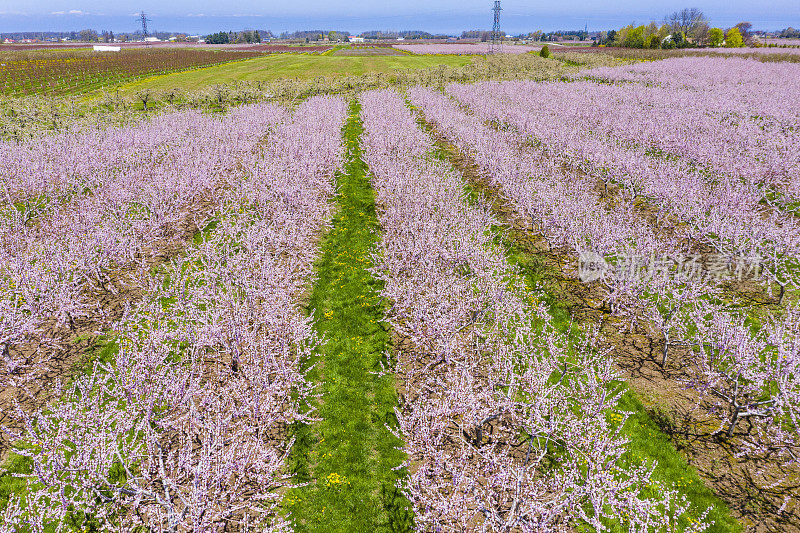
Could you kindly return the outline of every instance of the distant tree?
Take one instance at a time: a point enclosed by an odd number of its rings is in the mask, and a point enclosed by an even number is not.
[[[695,46],[703,46],[708,45],[710,25],[706,22],[695,27],[691,34],[692,40]]]
[[[550,56],[550,51],[548,45],[545,44],[540,51],[539,55],[543,58],[549,58]]]
[[[719,28],[711,28],[709,31],[709,45],[713,47],[718,47],[724,42],[725,36],[723,30]]]
[[[800,30],[796,29],[792,27],[788,27],[780,31],[777,36],[780,38],[800,38]]]
[[[629,48],[644,48],[644,36],[645,26],[639,26],[637,27],[628,27],[623,41],[622,45]]]
[[[483,30],[469,30],[467,31],[463,31],[461,35],[461,39],[483,39],[484,35],[490,33]]]
[[[741,35],[743,42],[749,44],[752,42],[753,35],[752,34],[752,23],[748,22],[740,22],[735,26],[739,31]]]
[[[618,46],[624,46],[624,44],[627,39],[627,33],[634,27],[631,25],[624,27],[617,31],[613,40],[613,45]]]
[[[619,33],[615,30],[609,30],[607,34],[605,42],[601,44],[613,44],[615,41],[617,37],[617,33]]]
[[[732,27],[734,28],[730,28],[726,34],[726,47],[734,48],[743,46],[743,40],[740,31],[737,27]]]
[[[99,38],[98,33],[94,30],[89,29],[85,29],[78,32],[78,40],[85,42],[98,42]]]
[[[677,32],[681,32],[686,36],[693,38],[698,38],[700,34],[707,30],[708,26],[708,21],[702,11],[696,8],[686,8],[680,11],[677,11],[666,17],[665,22],[673,33]]]
[[[205,41],[209,44],[228,44],[230,41],[230,37],[228,33],[224,32],[220,32],[206,36]]]
[[[236,36],[236,42],[243,43],[257,43],[261,42],[261,38],[258,32],[250,30],[242,32]]]

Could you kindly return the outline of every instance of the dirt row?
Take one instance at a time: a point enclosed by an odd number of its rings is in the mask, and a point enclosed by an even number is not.
[[[4,371],[0,376],[0,428],[16,429],[21,423],[20,412],[31,413],[41,409],[58,394],[58,387],[67,383],[80,371],[93,363],[103,349],[105,336],[114,323],[122,319],[126,309],[141,299],[143,294],[136,280],[136,270],[157,268],[178,257],[200,230],[197,224],[214,214],[213,192],[209,192],[183,212],[177,224],[162,229],[162,238],[146,247],[137,259],[137,264],[123,266],[103,273],[104,279],[87,285],[84,293],[89,311],[82,317],[72,319],[68,325],[52,319],[41,326],[36,337],[23,344],[9,347],[9,355],[12,360],[23,361],[21,367],[10,373]],[[0,465],[4,461],[9,450],[9,433],[4,429],[0,434]]]
[[[728,440],[720,437],[716,430],[718,425],[698,407],[698,395],[680,384],[689,377],[690,354],[677,350],[664,368],[659,363],[659,354],[663,347],[663,341],[637,323],[632,324],[615,317],[602,303],[605,299],[599,283],[583,283],[576,277],[574,253],[567,249],[553,249],[544,237],[534,232],[531,227],[484,175],[473,159],[451,143],[442,133],[420,115],[425,126],[454,167],[461,172],[470,186],[484,195],[494,214],[503,224],[510,243],[521,252],[533,258],[539,276],[544,278],[547,291],[566,307],[576,324],[595,325],[601,329],[603,342],[611,350],[627,383],[646,407],[649,415],[670,438],[678,450],[699,473],[707,486],[729,505],[733,514],[745,527],[746,531],[759,532],[800,531],[800,483],[790,488],[793,497],[787,506],[781,510],[786,494],[785,486],[779,490],[766,488],[769,479],[776,475],[775,466],[764,460],[743,460],[733,455],[743,440],[754,438],[754,433],[742,423],[733,438]],[[763,296],[759,297],[753,287],[729,286],[725,291],[768,304]],[[598,194],[611,208],[619,198],[619,191],[609,191],[599,183]],[[648,220],[648,205],[639,204],[644,220]]]

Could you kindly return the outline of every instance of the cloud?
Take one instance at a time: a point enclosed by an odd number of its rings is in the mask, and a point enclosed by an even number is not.
[[[205,17],[206,15],[202,13],[197,14],[193,14],[191,13],[186,16],[188,17]]]
[[[78,10],[72,9],[74,10],[64,11],[53,11],[49,14],[54,15],[75,15],[80,16],[85,15],[89,15],[90,13],[79,10]]]

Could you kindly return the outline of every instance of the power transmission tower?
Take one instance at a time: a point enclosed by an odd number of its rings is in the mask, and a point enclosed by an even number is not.
[[[144,12],[142,10],[139,17],[141,22],[142,28],[143,39],[147,40],[145,39],[149,36],[148,35],[147,23],[149,20]]]
[[[494,20],[490,46],[490,53],[498,53],[502,51],[502,36],[500,26],[500,13],[502,9],[500,4],[500,0],[495,0],[493,9],[494,15]]]

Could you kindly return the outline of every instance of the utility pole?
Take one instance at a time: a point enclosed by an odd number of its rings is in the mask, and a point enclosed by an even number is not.
[[[494,0],[494,7],[492,10],[494,13],[494,19],[493,28],[491,36],[490,49],[490,53],[500,53],[502,50],[502,38],[500,26],[500,13],[502,9],[500,4],[500,0]]]

